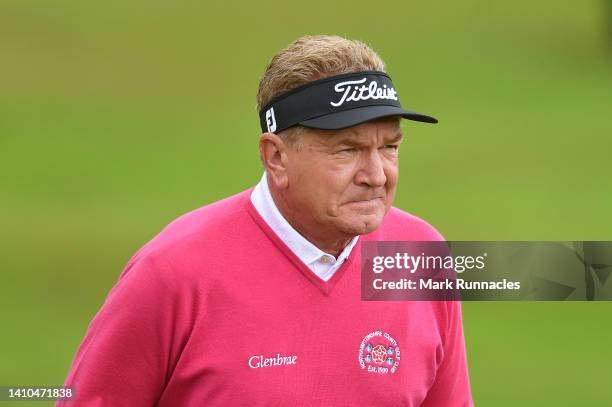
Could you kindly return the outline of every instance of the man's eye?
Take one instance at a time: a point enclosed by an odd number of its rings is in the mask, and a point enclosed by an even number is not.
[[[355,152],[356,150],[356,148],[347,148],[339,150],[340,153],[344,152],[348,153]]]
[[[393,151],[397,151],[399,147],[398,145],[386,145],[385,148],[386,149]]]

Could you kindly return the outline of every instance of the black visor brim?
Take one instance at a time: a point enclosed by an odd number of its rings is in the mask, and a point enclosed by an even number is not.
[[[429,123],[438,123],[438,120],[434,117],[419,113],[405,110],[401,108],[393,106],[365,106],[348,110],[333,113],[302,121],[299,124],[305,127],[328,130],[338,130],[350,127],[380,118],[399,116],[410,120]]]

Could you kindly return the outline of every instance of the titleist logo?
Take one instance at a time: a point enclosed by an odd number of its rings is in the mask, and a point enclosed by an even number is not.
[[[334,86],[334,90],[342,95],[339,101],[329,103],[335,107],[339,107],[345,102],[373,99],[385,99],[398,100],[395,89],[384,84],[381,89],[376,81],[371,81],[367,87],[366,85],[358,86],[358,85],[366,83],[367,77],[362,79],[342,82],[338,83]]]

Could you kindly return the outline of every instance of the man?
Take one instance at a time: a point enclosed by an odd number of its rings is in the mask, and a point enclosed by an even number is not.
[[[233,406],[285,405],[326,406],[472,406],[459,302],[369,302],[360,300],[360,243],[376,240],[442,240],[442,236],[424,220],[392,207],[398,176],[398,150],[403,138],[399,125],[400,118],[436,123],[435,118],[402,109],[399,97],[378,55],[363,43],[334,36],[304,36],[273,57],[261,81],[257,98],[262,130],[259,149],[265,172],[257,186],[179,217],[133,256],[89,327],[65,383],[74,387],[78,406]]]

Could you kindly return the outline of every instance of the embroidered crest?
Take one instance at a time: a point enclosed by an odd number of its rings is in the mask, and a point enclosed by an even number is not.
[[[382,331],[374,331],[365,336],[362,341],[359,350],[359,361],[360,367],[369,373],[388,374],[392,374],[396,372],[399,366],[400,360],[400,349],[396,340],[387,333]]]

